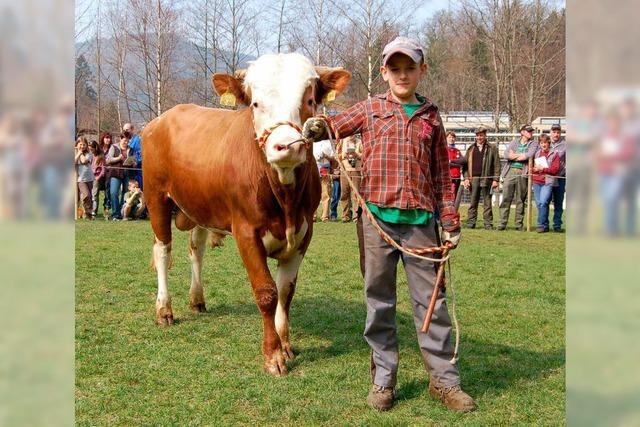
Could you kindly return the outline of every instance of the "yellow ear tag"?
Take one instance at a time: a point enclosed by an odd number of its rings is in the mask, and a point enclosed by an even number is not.
[[[221,95],[220,100],[220,104],[224,106],[229,106],[233,107],[236,106],[236,99],[235,95],[228,91]]]
[[[325,96],[323,102],[325,103],[334,101],[336,97],[336,91],[334,90],[330,90]]]

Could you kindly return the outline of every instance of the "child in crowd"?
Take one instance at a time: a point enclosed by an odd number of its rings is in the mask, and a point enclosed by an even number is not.
[[[92,191],[94,179],[94,174],[92,168],[93,156],[89,150],[88,142],[85,137],[79,137],[76,142],[74,163],[76,168],[77,178],[78,196],[83,208],[83,219],[93,219],[93,214]]]
[[[123,220],[136,219],[142,219],[146,214],[146,206],[143,194],[136,179],[131,179],[128,183],[128,192],[124,196],[124,204],[122,208],[122,214]]]

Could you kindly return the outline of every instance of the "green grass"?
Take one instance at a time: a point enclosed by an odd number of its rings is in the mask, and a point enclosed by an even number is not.
[[[76,223],[76,418],[77,425],[217,425],[240,424],[269,425],[556,425],[564,423],[565,378],[564,331],[564,235],[474,230],[464,230],[461,246],[455,251],[452,264],[458,314],[462,330],[460,367],[464,389],[476,399],[480,409],[468,415],[449,412],[426,393],[428,381],[418,349],[404,272],[399,268],[397,317],[400,343],[399,400],[392,411],[380,414],[366,407],[365,399],[369,388],[369,349],[362,336],[365,313],[354,224],[320,223],[313,229],[315,234],[300,273],[291,312],[292,341],[297,355],[286,378],[274,378],[262,372],[261,320],[233,239],[227,237],[224,248],[206,251],[203,274],[208,313],[198,315],[188,310],[189,268],[186,233],[175,232],[173,247],[174,264],[169,276],[176,325],[161,329],[154,324],[156,274],[149,270],[152,238],[149,221],[112,223],[99,221]]]

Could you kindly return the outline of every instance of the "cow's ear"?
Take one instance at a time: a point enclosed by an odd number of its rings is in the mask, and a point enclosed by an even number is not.
[[[229,74],[217,73],[213,75],[212,82],[213,87],[217,95],[222,96],[228,93],[232,94],[238,103],[246,106],[250,103],[250,98],[244,90],[243,88],[244,70],[238,70],[233,77]]]
[[[351,73],[341,68],[333,68],[318,66],[314,68],[319,76],[318,85],[316,93],[316,101],[321,104],[324,100],[325,96],[334,91],[331,97],[334,98],[344,90],[351,80]]]

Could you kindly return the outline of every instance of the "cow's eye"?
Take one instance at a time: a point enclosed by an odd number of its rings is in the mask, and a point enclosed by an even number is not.
[[[313,99],[309,99],[308,101],[308,105],[311,106],[313,106],[314,102]]]
[[[252,104],[253,108],[258,108],[258,104],[257,102],[253,102]]]

